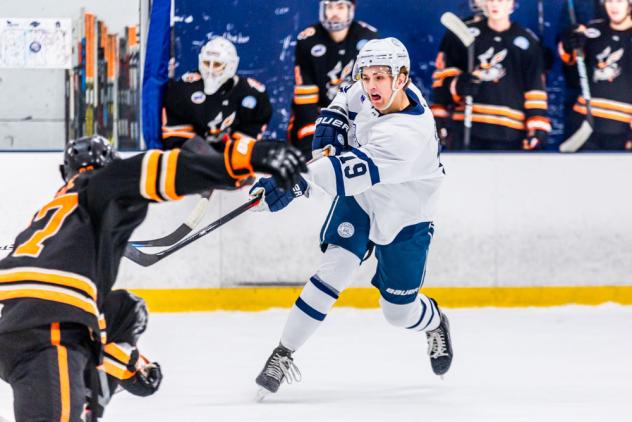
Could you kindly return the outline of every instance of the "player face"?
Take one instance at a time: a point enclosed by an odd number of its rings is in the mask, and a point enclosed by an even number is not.
[[[210,70],[213,76],[221,76],[223,72],[226,67],[226,64],[221,62],[215,61],[209,61],[205,60],[201,62],[203,63],[202,64],[206,69]]]
[[[487,12],[488,18],[492,20],[504,20],[508,19],[514,8],[514,0],[485,0],[484,5]]]
[[[388,103],[393,93],[393,79],[391,75],[390,68],[386,66],[370,66],[362,69],[362,81],[363,87],[368,96],[371,103],[376,109],[383,110]],[[398,77],[398,87],[403,85],[406,79],[405,75],[401,74]]]
[[[630,6],[628,0],[605,0],[604,5],[610,21],[617,23],[621,23],[629,16],[630,12]]]
[[[343,1],[325,2],[325,16],[327,20],[336,23],[345,22],[349,19],[350,13],[350,7],[349,3]]]

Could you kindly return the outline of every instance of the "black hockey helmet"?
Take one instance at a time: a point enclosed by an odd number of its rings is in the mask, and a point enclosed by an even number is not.
[[[99,135],[92,135],[69,141],[66,146],[64,153],[64,160],[62,165],[60,165],[60,170],[62,177],[65,181],[69,181],[75,175],[82,172],[101,168],[110,164],[120,157],[107,139]]]

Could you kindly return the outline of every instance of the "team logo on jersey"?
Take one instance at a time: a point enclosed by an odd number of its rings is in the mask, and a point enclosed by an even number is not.
[[[315,35],[316,31],[317,30],[313,27],[308,27],[299,34],[297,38],[299,39],[297,40],[303,40]]]
[[[526,37],[522,36],[518,36],[518,37],[514,39],[513,44],[519,48],[523,50],[527,50],[529,48],[530,44],[529,40]]]
[[[37,52],[41,51],[42,45],[38,42],[37,41],[33,41],[29,46],[30,51],[34,53],[39,53]]]
[[[208,133],[213,137],[216,137],[224,132],[231,127],[235,120],[236,115],[236,111],[233,111],[230,115],[225,118],[223,117],[223,113],[221,112],[212,120],[207,123],[209,129]]]
[[[368,41],[367,39],[360,39],[356,45],[356,48],[358,51],[361,50]]]
[[[480,63],[478,69],[480,73],[480,79],[484,81],[492,81],[497,82],[506,75],[506,70],[502,64],[502,62],[507,56],[507,49],[504,49],[497,53],[492,46],[486,52],[478,56]]]
[[[338,235],[342,237],[343,238],[349,238],[353,236],[355,232],[355,228],[354,227],[351,223],[347,222],[343,222],[338,226],[337,231]]]
[[[195,104],[201,104],[205,102],[206,96],[203,91],[195,91],[191,96],[191,101]]]
[[[257,103],[257,101],[255,97],[253,96],[247,96],[243,98],[241,105],[244,107],[248,109],[253,109],[256,107]]]
[[[256,80],[251,78],[247,78],[247,81],[250,86],[256,90],[262,93],[263,93],[266,89],[265,85],[260,82]]]
[[[326,53],[327,49],[325,45],[321,44],[316,44],[318,45],[313,46],[311,50],[311,55],[315,57],[321,57]]]
[[[622,48],[613,52],[609,45],[604,51],[597,55],[598,62],[593,75],[593,81],[596,82],[604,81],[611,82],[621,74],[622,70],[618,63],[624,55],[624,49]]]
[[[326,73],[330,80],[326,83],[326,87],[327,91],[326,94],[329,100],[333,100],[339,89],[342,83],[349,80],[351,73],[353,69],[354,60],[352,58],[343,68],[342,61],[338,61],[334,68]]]
[[[478,37],[481,33],[480,29],[479,29],[475,27],[468,27],[469,31],[474,37]]]
[[[588,38],[592,38],[591,39],[597,38],[601,36],[601,32],[596,28],[588,28],[584,31],[584,35]]]
[[[192,72],[188,72],[184,74],[183,74],[181,78],[184,82],[190,83],[195,82],[201,80],[201,75],[198,73]]]

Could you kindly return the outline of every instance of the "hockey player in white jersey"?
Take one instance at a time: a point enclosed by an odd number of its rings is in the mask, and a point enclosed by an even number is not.
[[[290,191],[281,192],[270,178],[260,178],[251,190],[251,194],[264,192],[263,206],[274,213],[313,188],[320,188],[335,198],[321,232],[321,248],[324,253],[318,270],[305,286],[291,310],[278,346],[273,351],[255,382],[262,387],[261,393],[276,392],[284,380],[289,383],[301,378],[292,356],[317,329],[373,247],[379,265],[371,283],[380,290],[380,303],[385,319],[392,325],[413,331],[426,333],[432,370],[438,375],[444,375],[450,367],[452,356],[448,319],[439,309],[437,302],[419,292],[424,277],[427,256],[434,229],[433,225],[440,186],[445,173],[439,158],[439,143],[432,114],[420,91],[409,79],[410,60],[406,48],[395,37],[369,41],[359,53],[354,70],[355,84],[342,89],[316,122],[313,150],[318,155],[323,148],[333,148],[336,154],[309,164],[310,173]]]

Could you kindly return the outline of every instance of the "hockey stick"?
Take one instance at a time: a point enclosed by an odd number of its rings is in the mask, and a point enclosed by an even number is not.
[[[475,38],[469,30],[469,28],[457,16],[450,12],[445,12],[440,19],[441,23],[449,30],[458,37],[467,50],[468,61],[467,68],[468,73],[472,73],[474,66],[474,42]],[[472,118],[473,100],[472,96],[466,96],[465,101],[464,130],[464,148],[469,150],[471,136]]]
[[[591,135],[593,131],[594,123],[594,119],[592,114],[591,99],[591,95],[589,86],[585,61],[584,53],[581,49],[577,49],[576,54],[577,66],[580,82],[582,96],[585,100],[586,104],[586,120],[583,121],[579,129],[565,141],[561,144],[559,150],[566,153],[575,152],[583,146]],[[568,9],[570,21],[573,26],[577,24],[574,6],[574,0],[568,0]]]
[[[193,230],[199,223],[205,214],[208,208],[210,201],[212,190],[203,193],[201,198],[185,222],[178,227],[175,231],[163,237],[149,240],[135,241],[128,242],[131,246],[136,248],[141,247],[161,247],[170,246],[181,240]]]
[[[172,254],[177,251],[211,232],[252,208],[258,205],[261,200],[261,196],[257,196],[205,227],[192,235],[177,243],[169,248],[155,254],[148,254],[141,251],[131,244],[127,245],[124,256],[137,264],[145,267],[150,266]]]

